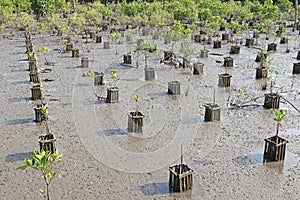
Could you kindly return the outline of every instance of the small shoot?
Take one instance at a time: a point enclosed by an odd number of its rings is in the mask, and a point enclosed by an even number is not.
[[[117,77],[117,72],[115,71],[111,71],[111,73],[110,74],[112,79],[116,79]]]
[[[50,49],[48,47],[44,46],[37,49],[37,51],[38,53],[42,53],[40,52],[44,53],[49,52]]]
[[[282,109],[278,109],[274,114],[275,114],[274,120],[279,123],[284,119],[285,115],[284,111]]]
[[[83,75],[85,77],[90,77],[94,78],[95,77],[94,72],[88,71],[90,72],[84,72]]]
[[[40,54],[43,54],[44,59],[45,59],[45,63],[47,63],[47,59],[45,57],[45,54],[42,53],[46,53],[50,51],[50,50],[47,46],[43,46],[37,49],[37,54],[36,55],[38,58]]]
[[[284,111],[281,109],[277,109],[279,110],[275,111],[274,115],[275,114],[274,120],[278,123],[277,124],[276,136],[278,135],[279,131],[280,124],[283,119],[284,119],[285,115]]]
[[[47,105],[45,105],[43,104],[41,108],[41,110],[42,114],[47,115],[48,114],[48,110]]]
[[[111,71],[110,73],[112,81],[113,79],[114,86],[112,87],[117,87],[116,84],[117,75],[118,75],[116,71]]]
[[[136,109],[135,114],[137,117],[139,112],[138,109],[139,109],[138,106],[139,96],[138,95],[134,95],[134,97],[133,98],[136,103]]]
[[[185,96],[188,96],[189,90],[190,85],[189,84],[193,76],[191,73],[190,75],[189,75],[186,77],[188,82],[187,84],[187,88],[185,94]]]
[[[193,76],[192,74],[191,74],[187,76],[187,81],[190,82]]]
[[[45,90],[43,86],[42,85],[41,83],[40,86],[40,92],[44,92]]]
[[[138,95],[134,95],[134,101],[137,102],[139,101],[139,96]]]

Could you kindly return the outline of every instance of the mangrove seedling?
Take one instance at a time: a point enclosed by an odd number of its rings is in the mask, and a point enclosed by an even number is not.
[[[138,115],[138,111],[139,107],[138,105],[139,97],[138,95],[134,95],[134,100],[136,103],[136,110],[135,114]]]
[[[48,114],[48,110],[47,105],[42,104],[41,110],[42,114],[47,115]]]
[[[94,78],[95,77],[94,72],[88,71],[89,72],[84,72],[83,75],[85,77],[90,77]]]
[[[115,43],[116,53],[115,52],[116,56],[118,54],[117,49],[117,48],[116,44],[120,42],[121,42],[122,37],[121,33],[117,32],[113,31],[115,32],[110,33],[109,37],[109,41],[110,40]]]
[[[171,42],[172,46],[172,52],[173,52],[175,44],[182,39],[187,38],[188,34],[192,34],[192,30],[188,28],[185,28],[179,21],[175,21],[173,25],[170,27],[169,28],[166,33],[162,35],[167,42]]]
[[[41,187],[40,192],[41,195],[47,198],[47,200],[50,200],[50,197],[49,186],[51,182],[56,175],[56,173],[52,172],[51,167],[52,164],[56,162],[65,162],[63,161],[65,160],[61,159],[62,155],[59,155],[58,150],[53,153],[49,151],[44,151],[43,149],[39,151],[37,150],[33,150],[31,155],[31,159],[25,157],[24,164],[26,164],[17,168],[19,170],[24,170],[28,168],[29,167],[37,171],[37,173],[41,173],[42,176],[41,176],[44,181],[46,186]]]
[[[44,92],[45,89],[44,88],[42,85],[42,83],[40,83],[40,91],[43,92]]]
[[[195,49],[191,47],[191,43],[189,42],[185,42],[181,44],[180,52],[183,54],[185,61],[189,62],[191,61],[191,57],[196,50]],[[185,66],[182,67],[185,68]]]
[[[185,96],[188,96],[189,89],[190,83],[191,80],[193,75],[191,74],[187,76],[187,88],[185,94]]]
[[[284,119],[285,115],[284,111],[281,109],[277,109],[279,110],[275,111],[274,115],[275,114],[274,120],[277,122],[276,136],[278,136],[279,130],[280,124],[281,126],[281,121]]]
[[[85,57],[85,53],[86,47],[83,43],[81,46],[81,50],[83,51],[83,57]]]
[[[157,47],[156,44],[148,42],[141,42],[136,48],[137,51],[140,52],[138,51],[143,51],[144,55],[145,63],[145,68],[149,67],[148,66],[148,63],[147,62],[149,58],[149,54],[148,56],[147,52],[153,52],[155,51]]]
[[[43,55],[45,62],[44,64],[48,65],[47,64],[49,63],[46,58],[44,54],[50,51],[50,49],[48,47],[44,46],[42,47],[41,47],[37,49],[37,54],[38,52],[37,56],[40,56],[38,55],[42,53],[44,56]]]
[[[117,75],[118,75],[116,71],[111,71],[110,76],[111,74],[111,78],[113,81],[113,87],[117,87],[116,83]]]

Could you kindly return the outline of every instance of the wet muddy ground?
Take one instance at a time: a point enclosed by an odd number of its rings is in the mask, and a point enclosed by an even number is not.
[[[155,69],[156,77],[154,81],[145,81],[143,55],[139,59],[139,67],[136,67],[137,53],[133,53],[133,66],[123,65],[123,54],[134,50],[138,36],[134,35],[133,42],[125,42],[111,45],[111,49],[103,49],[103,43],[99,44],[92,42],[86,45],[90,52],[85,53],[91,60],[89,69],[80,68],[80,58],[72,58],[71,53],[59,53],[58,49],[62,47],[59,37],[46,32],[32,35],[35,49],[45,45],[52,50],[44,56],[50,61],[55,62],[54,66],[44,66],[41,55],[38,67],[50,71],[40,74],[41,80],[54,79],[54,81],[42,81],[45,89],[44,96],[49,105],[49,129],[57,138],[56,146],[67,162],[53,166],[58,175],[50,187],[52,199],[298,199],[300,195],[300,114],[287,104],[281,101],[280,107],[287,113],[278,134],[289,141],[285,162],[263,164],[264,139],[276,133],[276,124],[273,119],[273,111],[264,109],[260,106],[232,109],[228,107],[228,101],[236,100],[236,91],[245,85],[250,97],[259,97],[270,91],[261,91],[262,80],[255,80],[255,69],[259,65],[254,62],[258,49],[241,46],[241,54],[233,55],[235,65],[231,68],[223,68],[223,56],[229,56],[230,43],[222,41],[222,49],[213,49],[211,45],[204,45],[210,52],[208,58],[198,58],[194,55],[192,60],[204,63],[204,75],[194,76],[188,84],[187,77],[190,73],[189,69],[176,68],[159,62],[163,56],[163,50],[170,50],[171,46],[164,44],[163,40],[153,40],[158,46],[158,51],[152,54],[149,64]],[[8,31],[1,33],[0,58],[2,62],[0,69],[1,95],[0,120],[1,142],[0,191],[1,199],[39,199],[39,189],[44,183],[32,170],[20,171],[15,170],[29,154],[30,150],[38,147],[38,136],[45,133],[45,124],[35,124],[34,119],[34,107],[37,102],[31,101],[28,64],[24,46],[25,40],[21,31]],[[280,73],[276,79],[276,91],[281,91],[282,96],[291,101],[296,107],[300,108],[300,76],[292,77],[292,66],[296,59],[299,43],[295,37],[289,44],[290,53],[285,53],[286,45],[280,44],[277,51],[269,55],[272,59],[270,70],[275,80],[274,70],[279,69]],[[180,148],[183,144],[183,159],[194,171],[194,185],[191,191],[181,194],[170,194],[168,188],[168,167],[180,162]],[[137,105],[132,98],[137,94],[140,99],[138,107],[145,114],[143,134],[127,133],[127,112],[135,110]],[[113,70],[117,71],[119,78],[116,83],[120,90],[120,103],[109,104],[102,100],[98,100],[94,93],[106,97],[106,88],[113,83],[108,72]],[[221,122],[204,122],[204,104],[213,101],[215,92],[215,102],[222,106]],[[105,71],[105,86],[94,87],[92,77],[83,77],[83,71]],[[228,72],[232,75],[231,88],[218,88],[218,73]],[[173,96],[167,94],[167,83],[174,80],[181,81],[181,95]],[[201,43],[191,43],[198,50],[205,48]],[[179,55],[179,42],[175,47],[175,53]],[[152,41],[151,36],[141,36],[147,41]],[[255,104],[263,104],[263,98],[259,98]],[[107,33],[103,33],[103,39],[107,40]],[[273,41],[258,41],[265,44]],[[119,55],[114,55],[116,47]],[[224,54],[217,56],[210,53]]]

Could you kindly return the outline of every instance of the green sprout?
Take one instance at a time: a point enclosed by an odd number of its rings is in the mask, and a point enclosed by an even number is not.
[[[46,115],[47,113],[48,115],[48,109],[46,105],[42,105],[41,110],[42,114]]]
[[[248,99],[248,96],[247,89],[244,85],[241,89],[238,89],[238,96],[239,98],[242,94],[244,98],[244,99]]]
[[[279,130],[280,122],[284,119],[285,115],[284,111],[282,109],[278,109],[274,114],[275,114],[274,120],[277,122],[277,126],[276,135],[277,137]]]
[[[139,110],[139,104],[138,106],[139,96],[138,95],[134,95],[134,98],[133,98],[136,103],[136,111],[135,112],[136,116],[138,116]]]
[[[112,79],[116,79],[117,77],[117,72],[115,71],[111,71],[111,73],[110,74]]]
[[[85,72],[84,71],[83,76],[88,77],[93,77],[91,78],[95,77],[94,72],[88,71],[90,72]]]
[[[45,89],[44,88],[41,83],[40,86],[40,92],[44,92]]]
[[[48,52],[50,49],[48,47],[44,46],[37,49],[37,51],[38,53],[43,52]]]
[[[190,75],[187,76],[187,80],[190,81],[191,81],[192,77],[193,77],[191,73]]]
[[[284,119],[285,115],[284,111],[282,109],[278,109],[274,114],[275,114],[274,120],[279,123]]]
[[[138,95],[134,95],[134,101],[137,102],[139,101],[139,96]]]

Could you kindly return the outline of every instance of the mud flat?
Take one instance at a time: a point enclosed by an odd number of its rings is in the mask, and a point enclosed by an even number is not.
[[[151,55],[152,61],[148,64],[155,69],[156,77],[154,81],[145,81],[142,54],[139,59],[140,66],[136,68],[137,54],[133,54],[133,66],[122,65],[123,54],[134,50],[136,43],[113,44],[110,49],[103,49],[103,44],[93,42],[86,45],[92,51],[86,54],[91,61],[88,69],[80,68],[80,58],[71,58],[71,52],[62,54],[54,50],[61,48],[59,37],[46,32],[33,35],[34,47],[48,46],[51,50],[46,56],[48,60],[55,62],[54,66],[44,65],[42,61],[37,66],[42,69],[52,69],[40,75],[45,91],[44,96],[49,105],[49,130],[57,136],[57,149],[64,155],[65,163],[54,167],[58,175],[50,187],[52,199],[264,199],[300,199],[300,115],[283,101],[280,106],[287,114],[282,124],[280,135],[288,140],[286,159],[284,163],[262,163],[264,139],[275,134],[276,127],[271,110],[266,110],[261,107],[249,107],[241,109],[230,109],[227,104],[227,100],[235,97],[235,91],[245,85],[250,96],[263,96],[266,91],[261,90],[261,81],[255,79],[255,68],[259,65],[254,62],[258,50],[241,46],[240,54],[234,55],[234,67],[225,69],[222,65],[223,57],[229,55],[230,43],[223,42],[221,49],[214,49],[210,46],[206,45],[211,54],[206,58],[199,59],[204,65],[204,75],[195,76],[188,84],[187,77],[191,70],[181,68],[177,69],[159,62],[163,55],[163,51],[171,48],[160,40],[155,40],[159,50]],[[25,41],[21,31],[6,31],[1,34],[0,44],[1,60],[0,75],[1,113],[0,124],[1,140],[0,191],[1,199],[39,199],[39,189],[44,184],[32,170],[22,171],[15,170],[30,155],[29,151],[38,147],[38,135],[45,133],[45,126],[34,122],[34,103],[31,99],[28,66],[24,45]],[[277,51],[271,54],[274,68],[281,70],[275,82],[284,87],[282,95],[291,101],[296,107],[300,108],[300,76],[292,77],[292,67],[296,57],[299,45],[295,40],[289,43],[290,53],[285,53],[286,45],[277,45]],[[194,170],[194,185],[192,191],[181,194],[168,193],[168,167],[180,161],[180,144],[184,146],[184,162]],[[139,107],[145,115],[144,134],[127,133],[127,112],[136,108],[133,97],[136,93],[140,96]],[[113,70],[117,71],[119,78],[116,83],[120,89],[120,102],[110,104],[98,99],[94,94],[106,97],[106,89],[112,82],[108,73]],[[212,101],[215,89],[215,102],[222,106],[220,122],[204,122],[204,104]],[[82,76],[87,70],[105,72],[105,86],[95,87],[92,78]],[[218,88],[218,74],[227,71],[232,75],[231,88]],[[181,84],[181,95],[167,95],[168,82],[178,80]],[[192,43],[193,47],[203,50],[203,45]],[[263,104],[263,99],[258,99],[256,104]],[[146,41],[150,41],[150,36],[143,37]],[[115,46],[119,54],[115,56]]]

